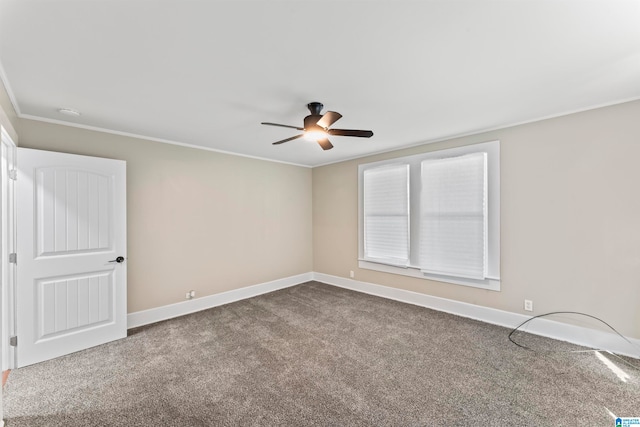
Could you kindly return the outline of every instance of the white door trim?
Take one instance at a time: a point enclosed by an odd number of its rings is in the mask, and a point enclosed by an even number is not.
[[[0,188],[1,219],[0,226],[0,339],[0,372],[14,367],[14,353],[13,348],[9,346],[9,338],[14,331],[13,304],[12,298],[15,284],[15,264],[9,263],[9,254],[15,251],[16,240],[15,225],[14,173],[16,166],[16,145],[5,128],[0,126],[1,167]],[[4,420],[2,397],[0,392],[0,427],[4,425]]]

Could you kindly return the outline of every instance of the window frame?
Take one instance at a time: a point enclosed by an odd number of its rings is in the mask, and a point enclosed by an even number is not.
[[[428,152],[358,165],[358,264],[359,268],[429,280],[473,287],[496,291],[500,291],[500,140],[480,143],[452,148],[447,148]],[[416,221],[419,221],[421,173],[420,165],[423,160],[456,157],[478,152],[483,152],[487,153],[488,168],[487,173],[488,197],[488,266],[487,277],[482,280],[452,276],[437,275],[421,271],[418,260],[419,250],[419,228]],[[405,266],[397,266],[364,259],[364,240],[363,172],[367,169],[396,163],[406,163],[410,164],[409,180],[410,192],[409,196],[410,210],[409,240],[410,244],[409,265]]]

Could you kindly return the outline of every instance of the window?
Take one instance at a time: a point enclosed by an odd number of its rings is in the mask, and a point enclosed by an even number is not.
[[[364,215],[364,259],[395,265],[407,265],[409,261],[409,164],[395,164],[371,168],[363,171]]]
[[[486,237],[487,226],[486,185],[487,170],[486,165],[486,153],[474,153],[459,157],[425,160],[421,162],[420,222],[420,253],[419,264],[422,271],[429,273],[481,279],[486,278],[486,256],[487,252]]]
[[[500,290],[500,174],[499,141],[494,141],[361,165],[359,167],[359,266],[363,268],[495,290]]]

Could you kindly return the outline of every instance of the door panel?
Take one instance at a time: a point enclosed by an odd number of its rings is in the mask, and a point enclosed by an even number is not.
[[[21,367],[121,338],[126,337],[126,263],[111,262],[120,256],[126,257],[126,165],[123,161],[18,148],[17,211],[18,220],[17,307],[17,366]]]
[[[113,194],[114,184],[108,176],[82,171],[57,168],[39,168],[35,170],[36,178],[36,192],[37,208],[35,225],[37,229],[37,256],[50,256],[113,249],[113,224],[109,223],[113,216]]]
[[[58,278],[45,278],[36,280],[36,296],[39,318],[36,342],[56,336],[60,336],[83,329],[92,328],[98,324],[113,322],[113,311],[109,309],[113,305],[114,283],[112,271],[107,271],[88,275],[84,274]]]

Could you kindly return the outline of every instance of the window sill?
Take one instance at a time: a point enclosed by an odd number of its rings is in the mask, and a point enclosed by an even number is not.
[[[491,278],[483,280],[479,280],[464,278],[457,278],[438,275],[428,274],[421,272],[419,268],[410,266],[406,267],[400,267],[372,262],[360,259],[358,263],[359,268],[394,274],[402,275],[416,278],[436,281],[496,291],[500,291],[500,278]]]

